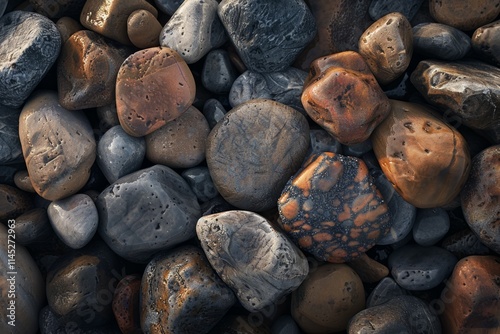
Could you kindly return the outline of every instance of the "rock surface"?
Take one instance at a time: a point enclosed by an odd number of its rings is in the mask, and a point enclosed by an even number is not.
[[[500,66],[500,49],[499,45],[497,41],[500,28],[500,21],[498,20],[488,24],[480,27],[475,30],[472,36],[472,47],[476,54],[486,61],[496,66]]]
[[[465,57],[471,48],[471,40],[469,36],[463,32],[457,29],[447,25],[436,23],[422,23],[413,27],[413,38],[415,51],[420,53],[424,56],[446,60],[457,60]]]
[[[500,1],[496,0],[477,0],[473,3],[464,2],[460,0],[431,0],[429,3],[429,10],[432,17],[438,22],[449,25],[464,31],[468,31],[473,30],[494,20],[500,13]]]
[[[0,106],[0,164],[13,163],[22,161],[22,153],[18,130],[19,124],[19,110],[9,108],[4,106]]]

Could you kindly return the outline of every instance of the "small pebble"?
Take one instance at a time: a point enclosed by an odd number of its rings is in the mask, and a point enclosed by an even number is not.
[[[16,241],[23,245],[28,245],[34,243],[44,243],[52,236],[53,232],[52,228],[50,224],[46,209],[37,207],[30,210],[18,216],[17,215],[15,228],[16,236]]]
[[[207,167],[203,166],[198,166],[191,168],[187,169],[182,172],[181,175],[186,181],[188,183],[200,202],[205,202],[216,197],[218,194],[218,192],[214,185],[209,171]]]
[[[141,333],[140,316],[140,302],[141,276],[137,275],[127,275],[120,280],[114,292],[112,306],[114,316],[122,334],[136,334]]]
[[[408,294],[403,288],[402,288],[390,277],[384,277],[376,286],[373,290],[368,296],[366,302],[366,307],[369,308],[376,306],[381,305],[387,302],[391,299],[395,297]]]
[[[138,48],[142,49],[159,46],[159,38],[162,26],[155,16],[147,10],[143,9],[139,9],[130,14],[127,20],[127,33],[132,44]]]
[[[450,220],[446,211],[441,208],[434,208],[430,209],[418,209],[417,214],[413,228],[413,238],[418,245],[425,246],[430,246],[435,244],[446,235],[450,227]]]
[[[0,105],[0,164],[6,164],[20,162],[23,160],[22,155],[21,143],[20,142],[18,130],[19,124],[19,118],[20,110],[14,109]]]
[[[14,182],[17,187],[21,190],[32,193],[36,193],[31,182],[31,180],[26,170],[16,172],[14,178]]]
[[[375,21],[386,15],[390,13],[396,12],[400,13],[406,17],[410,22],[417,12],[424,1],[425,0],[401,0],[397,1],[391,0],[372,0],[368,11],[371,18]]]
[[[476,255],[486,255],[491,252],[489,248],[482,243],[475,233],[468,228],[457,232],[444,239],[441,246],[445,249],[449,251],[453,254],[459,259],[461,259],[467,256]]]
[[[4,222],[5,221],[10,219],[14,219],[21,214],[27,211],[33,207],[33,200],[31,194],[21,190],[15,187],[5,184],[0,184],[0,221]]]
[[[471,38],[463,32],[457,29],[447,25],[438,23],[422,23],[413,27],[413,37],[414,49],[426,57],[448,60],[457,60],[465,57],[471,48]]]
[[[211,98],[213,99],[209,99],[204,103],[203,110],[203,114],[208,122],[210,129],[213,129],[218,122],[223,119],[224,116],[227,112],[221,102],[216,99]]]
[[[429,0],[429,10],[431,15],[437,22],[449,25],[458,29],[465,31],[472,31],[483,25],[492,22],[500,13],[500,0],[476,0],[473,2],[458,0]]]
[[[229,93],[234,82],[238,76],[236,70],[231,62],[227,51],[221,49],[217,49],[209,52],[206,56],[201,76],[201,81],[203,85],[207,90],[216,94],[224,94]]]
[[[500,66],[500,44],[498,41],[498,37],[500,33],[500,19],[489,24],[480,27],[475,30],[472,36],[472,47],[474,51],[479,57],[488,62],[496,66]]]
[[[61,40],[62,46],[70,37],[70,36],[79,31],[84,29],[82,25],[77,21],[74,19],[70,17],[65,16],[60,18],[56,21],[56,26],[61,36]]]

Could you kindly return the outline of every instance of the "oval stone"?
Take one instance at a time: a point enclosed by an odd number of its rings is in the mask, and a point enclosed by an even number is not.
[[[230,60],[228,52],[222,49],[216,49],[218,50],[213,50],[208,53],[205,59],[201,76],[201,80],[203,85],[207,90],[216,94],[224,94],[228,93],[237,77],[237,72]]]
[[[16,218],[16,225],[15,229],[16,235],[16,241],[24,245],[35,243],[44,243],[53,235],[53,231],[49,221],[46,209],[38,207],[30,210],[20,215]]]
[[[457,29],[447,25],[436,23],[422,23],[413,27],[413,38],[415,51],[420,52],[423,56],[447,60],[457,60],[465,57],[471,48],[471,38],[463,32]]]
[[[436,208],[432,209],[419,209],[415,221],[413,228],[413,238],[418,245],[425,246],[430,246],[435,244],[445,236],[450,227],[450,220],[447,212],[441,208]]]
[[[500,13],[500,0],[476,0],[473,2],[458,0],[429,0],[429,10],[431,15],[437,22],[449,25],[464,31],[471,31],[494,20]]]
[[[141,49],[158,46],[159,44],[159,37],[162,27],[155,16],[149,10],[141,9],[131,13],[127,20],[127,34],[133,45]]]

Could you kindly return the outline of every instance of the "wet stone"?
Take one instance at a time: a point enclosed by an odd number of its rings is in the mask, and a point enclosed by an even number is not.
[[[86,0],[29,0],[29,2],[33,7],[36,12],[45,16],[51,19],[55,19],[60,18],[64,16],[78,16],[83,7]]]
[[[355,259],[375,245],[379,239],[389,231],[390,214],[382,196],[374,185],[365,163],[361,159],[328,152],[317,155],[313,155],[304,163],[304,167],[291,178],[284,188],[281,196],[278,201],[278,207],[281,219],[280,224],[289,237],[302,249],[322,260],[337,263],[341,263]]]
[[[410,22],[412,19],[418,11],[424,0],[401,0],[397,1],[391,0],[372,0],[368,11],[371,18],[375,21],[388,14],[394,12],[398,12],[405,16]]]
[[[218,6],[218,14],[230,38],[247,68],[252,71],[261,73],[282,71],[291,65],[297,56],[314,37],[316,30],[314,17],[303,0],[278,0],[271,3],[266,0],[241,1],[237,0],[223,0]]]
[[[144,138],[132,137],[125,132],[121,126],[117,125],[107,131],[98,142],[97,151],[97,164],[105,176],[109,183],[113,183],[121,177],[127,175],[140,169],[146,153],[146,144]]]
[[[4,222],[4,221],[15,218],[19,215],[23,213],[32,208],[33,204],[33,200],[30,194],[26,192],[9,185],[4,184],[0,184],[0,221]]]
[[[447,25],[438,23],[422,23],[413,27],[413,38],[415,51],[423,55],[423,56],[445,60],[457,60],[465,57],[471,48],[471,38],[463,32],[457,29]]]
[[[35,193],[35,191],[32,184],[27,171],[25,170],[21,170],[23,171],[18,171],[14,176],[14,182],[17,187],[21,190],[32,193]]]
[[[413,228],[413,238],[418,245],[425,246],[430,246],[435,244],[446,235],[450,227],[450,220],[446,211],[441,208],[434,208],[430,209],[419,209],[415,221]]]
[[[65,16],[57,20],[56,25],[57,29],[58,29],[61,36],[61,38],[62,46],[70,37],[70,36],[77,32],[77,31],[84,30],[83,26],[77,21],[74,19],[70,17]]]
[[[18,130],[19,122],[19,116],[20,110],[12,109],[4,106],[0,106],[0,164],[6,164],[20,162],[22,161],[22,153]]]
[[[476,55],[477,55],[484,60],[496,66],[500,66],[500,45],[498,42],[498,37],[500,33],[500,20],[498,20],[486,25],[480,27],[475,30],[472,36],[472,47]]]
[[[308,151],[308,156],[311,154],[319,154],[323,152],[331,152],[335,153],[342,154],[342,145],[333,137],[325,130],[321,129],[310,129],[310,147]]]
[[[419,245],[405,245],[392,253],[389,257],[388,266],[395,281],[403,288],[412,291],[428,290],[437,286],[445,279],[449,277],[458,259],[451,253],[442,248],[435,246],[424,247]]]
[[[195,236],[195,225],[201,214],[199,205],[196,197],[182,177],[167,166],[155,165],[155,166],[135,172],[121,178],[101,192],[96,202],[99,214],[99,234],[112,250],[124,258],[133,262],[147,262],[151,256],[161,250],[165,250],[191,238]]]
[[[364,253],[358,257],[347,263],[350,267],[354,269],[359,276],[362,282],[369,283],[374,283],[378,282],[389,274],[388,268],[384,265],[374,260]]]
[[[444,239],[441,246],[445,249],[449,251],[453,254],[459,259],[472,255],[486,255],[491,252],[488,247],[484,245],[473,231],[469,229],[465,229],[455,233]]]
[[[301,332],[297,324],[294,320],[290,315],[286,314],[281,316],[274,321],[271,328],[271,333],[274,334],[301,334]]]
[[[118,117],[121,125],[128,134],[138,137],[146,135],[158,129],[170,121],[178,117],[191,106],[194,100],[196,87],[192,73],[187,65],[177,52],[168,48],[155,47],[136,52],[128,57],[122,64],[118,73],[116,84],[116,105]]]
[[[44,91],[31,97],[22,110],[20,117],[19,131],[23,153],[28,171],[33,187],[40,196],[49,200],[58,200],[78,192],[85,184],[89,178],[91,166],[94,164],[96,147],[92,129],[86,116],[80,111],[68,111],[59,105],[57,96],[54,92]]]
[[[114,316],[122,334],[136,334],[141,333],[140,320],[140,301],[139,303],[141,284],[141,275],[127,275],[121,279],[117,286],[113,296],[112,307]]]
[[[159,36],[163,27],[154,15],[146,9],[140,9],[131,13],[127,20],[127,33],[130,40],[135,47],[142,49],[159,46]]]
[[[223,280],[235,293],[242,306],[252,313],[274,303],[297,288],[307,276],[309,269],[307,260],[300,250],[279,231],[264,218],[253,212],[232,210],[213,214],[200,218],[196,227],[196,233],[209,262]]]
[[[113,103],[108,105],[96,108],[97,115],[99,120],[99,130],[104,133],[111,128],[115,126],[120,124],[119,121],[116,109],[116,105],[117,104]]]
[[[237,72],[230,60],[228,52],[222,49],[217,49],[209,52],[206,56],[201,76],[201,80],[203,85],[207,90],[216,94],[224,94],[229,93],[233,84],[237,77]]]
[[[184,1],[185,0],[154,0],[157,9],[169,15],[173,15],[173,14]]]
[[[366,303],[366,307],[369,308],[383,304],[395,297],[407,294],[405,290],[398,285],[391,277],[385,277],[380,281],[367,298]]]
[[[182,172],[181,175],[186,181],[188,183],[200,202],[205,202],[216,197],[218,194],[218,192],[214,185],[209,171],[207,167],[203,166],[199,166],[197,167],[189,168]]]
[[[224,116],[227,112],[221,102],[216,99],[209,99],[204,103],[203,110],[203,114],[208,122],[210,129],[213,129],[218,122],[223,119]]]
[[[234,294],[210,266],[202,250],[193,246],[184,246],[156,256],[146,267],[141,286],[141,325],[144,333],[208,333],[213,326],[219,321],[236,301]]]
[[[465,31],[469,31],[474,30],[481,26],[491,22],[500,14],[500,0],[477,0],[473,2],[474,3],[460,0],[431,0],[429,3],[429,10],[431,15],[437,22],[449,25],[458,29]]]
[[[22,11],[11,11],[0,18],[0,65],[0,105],[16,108],[21,106],[46,74],[57,59],[61,44],[61,37],[55,24],[46,17],[39,14]]]
[[[372,150],[372,144],[370,139],[368,139],[362,142],[350,145],[343,145],[342,151],[344,155],[359,157],[361,157],[365,154]]]
[[[49,221],[46,208],[34,208],[16,217],[16,224],[15,228],[16,236],[16,242],[17,242],[23,245],[28,245],[36,242],[37,243],[45,242],[52,234],[52,228]]]
[[[227,38],[224,28],[217,14],[218,2],[215,0],[185,0],[173,14],[163,28],[160,34],[160,42],[161,46],[168,47],[178,52],[187,63],[190,64],[197,62],[211,50],[220,47],[226,42]]]

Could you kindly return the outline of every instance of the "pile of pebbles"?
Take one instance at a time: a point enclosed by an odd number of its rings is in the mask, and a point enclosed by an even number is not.
[[[500,1],[424,0],[106,0],[48,0],[0,1],[0,333],[229,333],[498,333],[500,327]]]

